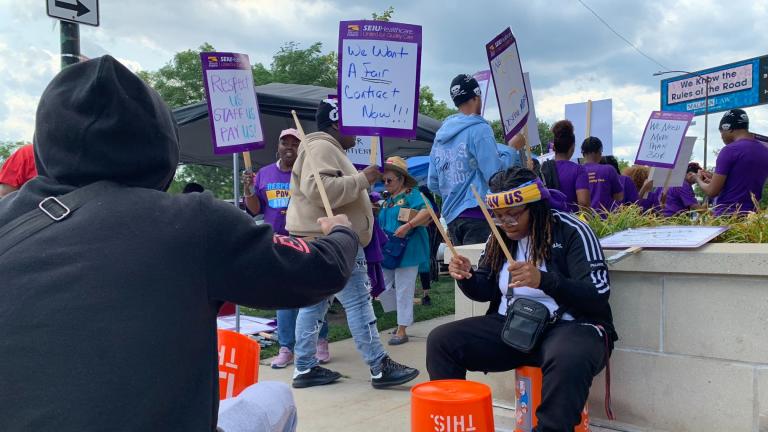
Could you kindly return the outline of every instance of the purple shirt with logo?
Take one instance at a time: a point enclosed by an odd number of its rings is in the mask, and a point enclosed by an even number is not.
[[[624,193],[624,197],[623,204],[635,204],[639,198],[638,191],[634,183],[630,177],[621,174],[620,179],[622,182]]]
[[[258,171],[254,179],[254,194],[258,197],[260,204],[261,212],[264,216],[264,222],[270,224],[276,234],[289,235],[285,229],[286,219],[286,213],[290,198],[290,185],[291,171],[282,171],[279,167],[277,162],[264,167]]]
[[[715,214],[734,213],[739,209],[743,212],[755,210],[751,197],[751,193],[755,194],[757,200],[761,200],[763,188],[768,177],[768,145],[753,139],[740,139],[724,147],[718,155],[715,172],[720,175],[727,176],[725,184],[716,201]]]
[[[612,195],[623,192],[623,188],[617,172],[612,166],[593,163],[587,163],[583,165],[587,174],[588,184],[591,196],[591,207],[599,211],[610,210],[614,202]]]
[[[587,180],[587,175],[583,166],[568,160],[555,160],[557,170],[558,178],[560,185],[559,189],[565,196],[571,211],[578,211],[576,191],[589,188]]]
[[[678,187],[669,188],[667,192],[666,204],[663,211],[663,215],[666,217],[670,217],[682,212],[689,210],[691,206],[698,204],[692,187],[689,183],[685,182],[682,186]]]

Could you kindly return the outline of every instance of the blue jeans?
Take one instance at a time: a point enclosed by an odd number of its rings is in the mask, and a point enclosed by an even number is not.
[[[343,290],[336,294],[346,313],[348,325],[357,348],[363,359],[371,368],[376,367],[387,354],[380,340],[370,296],[370,284],[367,273],[367,266],[363,248],[359,247],[356,259],[356,265],[350,278]],[[294,352],[295,368],[300,371],[305,371],[318,365],[318,361],[315,356],[317,339],[323,320],[333,298],[333,296],[317,304],[299,309],[296,325],[296,342]]]
[[[295,336],[296,322],[299,311],[297,307],[296,309],[283,309],[277,310],[277,325],[278,341],[281,347],[285,347],[293,351],[295,343]],[[327,339],[328,331],[328,324],[326,320],[319,332],[319,339]]]

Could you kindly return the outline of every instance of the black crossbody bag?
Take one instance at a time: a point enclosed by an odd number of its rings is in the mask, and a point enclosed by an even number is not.
[[[506,317],[501,336],[502,341],[509,346],[525,353],[530,353],[535,349],[548,326],[553,324],[559,320],[564,311],[561,306],[551,317],[547,306],[537,301],[525,298],[519,298],[510,304],[514,290],[508,289],[505,299],[508,305]]]

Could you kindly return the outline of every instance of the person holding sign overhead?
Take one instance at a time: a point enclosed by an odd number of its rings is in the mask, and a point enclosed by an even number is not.
[[[591,207],[598,212],[608,212],[612,207],[614,202],[621,203],[624,198],[624,192],[619,175],[614,168],[609,165],[601,165],[602,152],[603,148],[601,140],[596,137],[589,137],[584,140],[581,148],[585,161],[584,168],[586,172],[591,199]]]
[[[768,174],[768,145],[757,140],[749,131],[749,119],[746,112],[740,109],[732,109],[724,114],[719,125],[721,136],[725,146],[718,155],[714,175],[703,171],[696,177],[697,185],[710,197],[717,197],[714,210],[716,215],[754,211],[755,207],[752,196],[759,202],[762,197],[762,193]]]
[[[332,211],[347,214],[360,239],[356,259],[356,266],[344,289],[336,295],[345,310],[348,324],[358,351],[370,368],[373,388],[384,388],[409,382],[418,376],[419,371],[393,361],[384,349],[379,336],[371,300],[364,247],[370,243],[374,223],[372,209],[367,189],[381,177],[377,166],[369,166],[359,174],[344,152],[356,144],[355,136],[343,135],[339,130],[339,116],[336,100],[326,99],[319,104],[316,115],[318,132],[307,135],[302,141],[291,176],[292,195],[287,214],[287,229],[293,236],[302,237],[311,243],[322,234],[316,220],[326,215],[319,187],[312,171],[318,172]],[[296,322],[295,368],[293,376],[293,388],[301,388],[329,384],[341,378],[340,373],[321,367],[315,354],[319,330],[333,296],[318,303],[300,310]]]
[[[452,80],[450,91],[454,103],[460,112],[445,119],[437,133],[430,155],[428,175],[428,186],[431,191],[441,196],[443,200],[442,214],[448,225],[449,233],[455,245],[475,244],[485,242],[490,232],[470,190],[470,185],[474,185],[482,193],[486,192],[488,180],[492,175],[513,165],[519,166],[520,162],[516,152],[510,151],[501,152],[497,145],[492,129],[486,120],[481,116],[482,108],[481,90],[476,79],[466,74],[460,74]]]
[[[452,257],[448,270],[463,293],[473,300],[490,304],[486,315],[468,318],[439,326],[429,334],[427,342],[427,367],[431,380],[466,379],[466,371],[500,372],[512,370],[521,366],[539,366],[543,373],[542,401],[536,413],[538,420],[538,431],[572,431],[580,421],[593,377],[606,367],[613,343],[617,339],[609,303],[610,288],[607,266],[597,238],[587,224],[570,214],[550,209],[548,191],[529,169],[512,168],[492,176],[490,183],[490,194],[485,199],[505,245],[513,257],[513,262],[508,261],[498,240],[491,236],[476,270],[467,258],[458,254]],[[514,348],[501,339],[506,318],[516,301],[536,301],[551,319],[536,345],[528,353]]]
[[[582,208],[590,207],[590,193],[586,171],[583,166],[576,163],[571,160],[575,151],[575,137],[573,125],[570,120],[560,120],[553,125],[551,130],[553,134],[553,146],[555,153],[555,160],[546,161],[541,169],[544,180],[548,188],[558,190],[565,194],[570,212],[575,212]]]

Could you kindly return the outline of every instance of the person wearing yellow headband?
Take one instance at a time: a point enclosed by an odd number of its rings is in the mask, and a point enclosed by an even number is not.
[[[427,344],[427,367],[431,380],[452,379],[466,379],[466,371],[503,372],[527,365],[541,367],[543,374],[542,400],[537,412],[538,432],[573,430],[580,421],[580,415],[587,398],[593,377],[606,367],[613,343],[618,338],[614,328],[611,309],[608,302],[610,289],[607,266],[598,240],[590,227],[571,214],[552,209],[550,205],[551,194],[529,169],[512,168],[493,175],[489,183],[491,193],[486,196],[486,202],[515,261],[508,262],[494,236],[488,240],[477,269],[473,269],[468,258],[460,255],[452,257],[448,270],[463,293],[474,301],[491,303],[486,315],[468,318],[439,326],[429,334]],[[538,302],[549,310],[551,322],[532,351],[526,354],[506,344],[501,337],[507,311],[515,301],[522,298]]]

